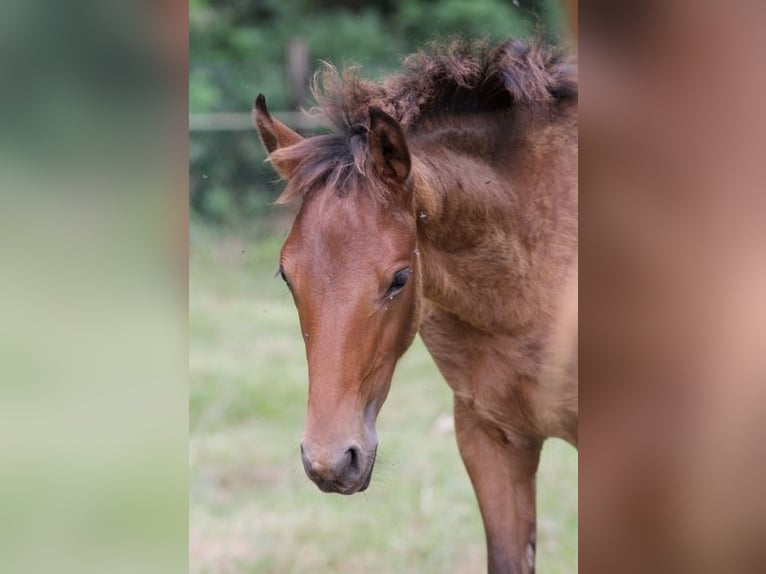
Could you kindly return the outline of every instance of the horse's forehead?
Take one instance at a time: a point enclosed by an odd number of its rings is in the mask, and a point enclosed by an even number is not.
[[[340,267],[351,265],[358,267],[374,266],[389,254],[394,255],[408,239],[404,235],[404,228],[386,211],[386,207],[367,197],[343,196],[329,193],[324,197],[312,198],[305,203],[295,223],[294,231],[288,241],[292,249],[300,252],[301,256],[315,263]]]

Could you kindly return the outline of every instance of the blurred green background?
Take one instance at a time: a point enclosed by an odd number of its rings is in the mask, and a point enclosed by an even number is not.
[[[361,573],[485,573],[485,543],[478,507],[456,447],[451,421],[451,395],[419,339],[398,365],[391,392],[378,420],[379,455],[371,486],[365,493],[349,497],[321,494],[303,473],[298,447],[305,415],[307,372],[297,315],[287,289],[275,276],[279,247],[290,227],[293,210],[270,205],[282,186],[269,166],[248,115],[255,95],[263,91],[274,114],[306,135],[318,129],[293,112],[312,103],[290,80],[289,45],[306,52],[297,75],[306,81],[319,60],[362,65],[365,76],[374,78],[396,70],[402,57],[437,36],[487,37],[498,40],[534,34],[555,41],[565,20],[557,2],[427,0],[359,2],[348,0],[305,1],[297,0],[190,0],[190,242],[189,299],[190,440],[189,451],[190,572]],[[538,572],[568,573],[577,571],[577,452],[554,439],[545,445],[538,484]]]

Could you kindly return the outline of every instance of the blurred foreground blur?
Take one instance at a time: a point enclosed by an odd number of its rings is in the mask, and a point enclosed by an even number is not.
[[[0,203],[0,571],[39,573],[184,572],[187,561],[186,441],[187,437],[185,235],[184,167],[185,77],[173,71],[184,48],[157,34],[173,18],[169,5],[154,6],[149,13],[115,2],[48,2],[34,0],[4,2],[0,10]]]
[[[763,71],[765,5],[751,2],[707,3],[673,1],[635,4],[601,3],[596,11],[580,14],[581,95],[581,303],[580,308],[581,454],[581,567],[583,572],[753,573],[766,571],[766,497],[762,492],[766,477],[766,174],[763,153],[766,148],[766,121],[761,100],[766,81]]]

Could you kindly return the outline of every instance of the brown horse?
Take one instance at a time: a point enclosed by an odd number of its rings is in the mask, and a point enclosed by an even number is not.
[[[377,449],[375,419],[386,397],[395,366],[418,332],[454,394],[454,418],[459,449],[476,492],[486,531],[490,572],[533,573],[535,554],[535,477],[543,439],[553,436],[577,444],[576,332],[577,328],[577,83],[576,70],[561,51],[510,41],[492,48],[483,43],[435,45],[404,60],[405,71],[378,84],[359,79],[352,70],[341,74],[329,66],[315,78],[316,111],[336,129],[334,134],[305,138],[271,117],[261,94],[255,102],[254,121],[274,167],[288,183],[279,201],[301,200],[300,209],[281,253],[280,271],[293,296],[305,342],[309,376],[308,412],[301,451],[305,471],[322,491],[352,494],[368,487]]]

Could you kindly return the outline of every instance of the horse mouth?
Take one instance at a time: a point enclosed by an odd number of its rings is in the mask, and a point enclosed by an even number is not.
[[[360,475],[360,479],[352,483],[348,484],[334,480],[312,479],[317,486],[322,492],[329,493],[336,493],[346,495],[350,495],[365,491],[370,485],[376,458],[377,450],[377,444],[364,472]]]

